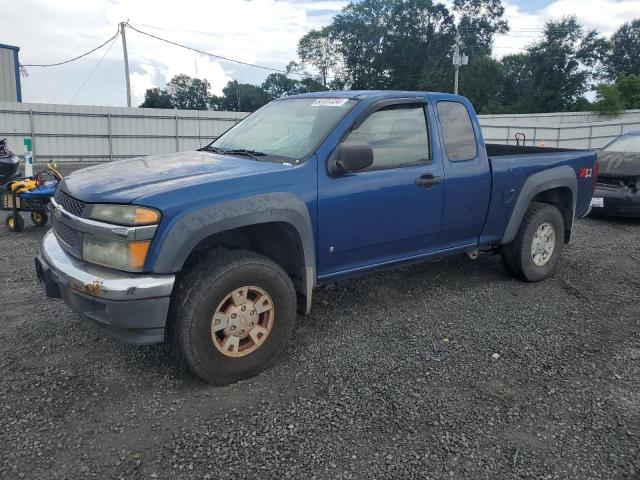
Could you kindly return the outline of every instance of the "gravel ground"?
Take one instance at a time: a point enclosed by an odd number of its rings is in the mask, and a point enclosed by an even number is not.
[[[178,366],[165,346],[130,347],[99,334],[59,300],[46,300],[36,284],[32,261],[44,231],[30,225],[19,235],[0,227],[0,478],[135,478],[236,479],[255,478],[454,478],[614,479],[640,478],[640,309],[640,221],[580,220],[554,277],[538,284],[526,284],[508,278],[496,256],[483,256],[474,262],[462,256],[345,281],[317,290],[311,316],[301,317],[290,344],[275,366],[256,377],[222,388],[202,384]]]

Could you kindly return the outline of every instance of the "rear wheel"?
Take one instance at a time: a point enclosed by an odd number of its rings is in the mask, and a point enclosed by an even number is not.
[[[11,213],[6,218],[5,223],[8,229],[13,232],[21,232],[24,228],[24,221],[20,215],[21,214],[15,214]]]
[[[561,213],[558,208],[550,204],[536,202],[530,205],[523,219],[516,238],[510,243],[502,247],[501,251],[504,267],[513,277],[532,282],[543,280],[551,274],[559,260],[563,245],[564,229],[564,221]]]
[[[33,224],[39,227],[43,227],[47,223],[48,219],[47,213],[38,211],[33,211],[35,212],[31,212],[31,219]]]
[[[291,279],[281,267],[267,257],[251,252],[220,249],[212,252],[209,258],[186,273],[176,286],[170,315],[169,336],[178,355],[195,375],[210,383],[217,384],[226,384],[254,375],[270,364],[288,341],[294,326],[296,314],[296,295]]]

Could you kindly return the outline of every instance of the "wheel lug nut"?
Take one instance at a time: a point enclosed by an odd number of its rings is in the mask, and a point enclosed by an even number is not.
[[[251,310],[250,313],[250,315],[255,315],[256,311],[255,310]]]
[[[244,307],[243,305],[241,308],[241,311],[245,311],[246,309],[245,305]]]
[[[231,326],[230,329],[232,331],[233,331],[237,328],[235,326]]]
[[[231,318],[234,319],[236,318],[236,314],[234,312],[232,315],[231,313]]]

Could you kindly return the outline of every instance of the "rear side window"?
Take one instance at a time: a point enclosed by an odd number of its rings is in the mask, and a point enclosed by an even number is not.
[[[449,101],[440,101],[437,105],[438,113],[442,127],[444,139],[446,156],[451,161],[460,161],[473,159],[477,156],[476,140],[470,116],[465,106],[461,103]]]
[[[429,147],[427,127],[423,105],[403,105],[387,107],[372,114],[355,130],[349,135],[349,139],[367,142],[371,145],[374,155],[374,160],[370,169],[383,168],[389,168],[429,161]]]

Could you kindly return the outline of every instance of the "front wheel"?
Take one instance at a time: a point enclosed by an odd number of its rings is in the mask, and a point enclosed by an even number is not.
[[[516,238],[510,243],[501,248],[502,259],[505,269],[516,278],[532,282],[543,280],[551,274],[559,260],[564,240],[564,221],[561,213],[558,208],[550,204],[536,202],[530,205],[523,219]]]
[[[177,354],[194,374],[212,384],[227,384],[254,375],[270,364],[288,341],[294,326],[296,315],[296,295],[291,279],[281,267],[267,257],[248,251],[218,249],[212,252],[206,260],[187,272],[177,283],[169,320],[169,336]]]

